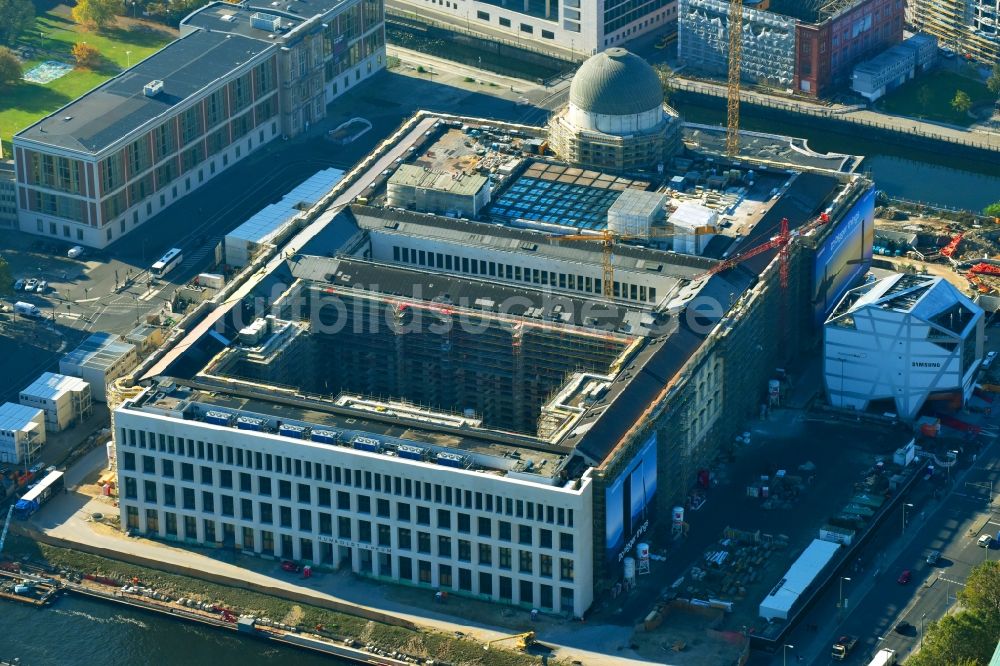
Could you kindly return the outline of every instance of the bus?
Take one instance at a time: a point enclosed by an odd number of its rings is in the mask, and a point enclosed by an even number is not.
[[[150,273],[155,277],[160,278],[169,272],[174,268],[178,266],[183,259],[182,250],[178,248],[172,248],[156,262],[151,266]]]
[[[64,473],[60,471],[53,471],[48,474],[19,499],[14,506],[14,517],[20,520],[25,520],[29,518],[48,500],[64,488]]]

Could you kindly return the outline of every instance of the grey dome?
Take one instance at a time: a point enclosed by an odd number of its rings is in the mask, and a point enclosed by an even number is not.
[[[630,115],[646,112],[663,104],[664,100],[662,85],[654,69],[642,58],[622,48],[615,47],[591,57],[583,63],[573,78],[570,89],[570,104],[590,113],[612,115]]]

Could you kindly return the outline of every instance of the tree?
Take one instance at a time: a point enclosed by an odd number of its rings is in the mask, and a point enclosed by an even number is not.
[[[125,12],[123,0],[78,0],[71,13],[74,20],[79,24],[99,30],[114,24],[117,16]]]
[[[1000,562],[994,561],[986,561],[973,568],[966,581],[966,585],[959,594],[963,607],[973,612],[978,612],[1000,625]]]
[[[99,63],[101,56],[98,50],[94,47],[84,42],[77,42],[72,48],[72,54],[78,67],[83,68],[93,68]]]
[[[1000,200],[994,203],[987,206],[983,209],[983,214],[989,216],[1000,217]]]
[[[987,86],[991,92],[992,92],[1000,97],[1000,62],[993,67],[990,77],[987,79]]]
[[[941,664],[987,663],[996,647],[996,636],[987,620],[979,613],[968,611],[962,611],[956,614],[943,616],[939,621],[930,623],[926,628],[923,645],[919,651],[906,660],[907,666],[937,666]]]
[[[951,106],[959,113],[966,113],[972,108],[972,101],[968,94],[961,90],[958,90],[951,102]]]
[[[675,72],[666,64],[656,65],[656,71],[662,87],[665,99],[669,99],[670,94],[675,90]]]
[[[4,257],[0,256],[0,295],[10,295],[13,291],[13,278],[9,266],[9,265]]]
[[[34,23],[35,15],[34,8],[30,0],[0,0],[0,45],[13,46],[18,36]]]
[[[6,47],[0,46],[0,86],[5,87],[16,83],[22,79],[22,70],[21,63],[12,51]]]
[[[926,109],[930,104],[933,99],[933,93],[931,89],[928,85],[923,85],[918,89],[917,98],[922,109]]]

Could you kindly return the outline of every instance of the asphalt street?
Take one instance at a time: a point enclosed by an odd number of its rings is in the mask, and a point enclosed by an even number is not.
[[[921,626],[938,619],[953,606],[955,596],[973,567],[988,557],[1000,558],[1000,551],[980,547],[975,543],[980,533],[996,534],[1000,527],[1000,518],[987,503],[990,480],[1000,489],[1000,444],[988,444],[975,462],[968,457],[953,468],[949,483],[947,473],[939,469],[940,484],[921,480],[906,498],[905,528],[902,509],[890,515],[855,563],[849,563],[839,574],[845,580],[829,587],[787,638],[789,661],[802,657],[801,664],[865,664],[879,648],[895,649],[901,660],[920,644]],[[845,661],[834,661],[830,655],[832,644],[842,635],[858,636],[858,644]],[[773,656],[756,655],[751,664],[785,664],[785,657],[779,652]],[[988,518],[983,531],[969,536],[969,527]],[[943,554],[936,565],[927,564],[927,556],[933,550]],[[901,620],[913,625],[903,633],[893,631]],[[904,569],[912,573],[909,583],[898,583]],[[933,488],[941,488],[945,494],[939,499],[933,499]],[[845,600],[843,613],[838,612],[841,589]]]

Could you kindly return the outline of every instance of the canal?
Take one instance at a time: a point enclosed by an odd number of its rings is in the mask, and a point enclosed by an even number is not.
[[[298,666],[328,666],[347,663],[334,658],[238,636],[223,631],[97,601],[67,595],[56,600],[52,606],[41,609],[12,602],[0,602],[0,614],[4,631],[0,632],[0,660],[20,659],[21,666],[128,664],[154,664],[158,666],[187,666],[191,664],[209,664],[213,666],[272,666],[280,664],[294,664]]]
[[[820,152],[834,152],[866,156],[862,168],[870,170],[877,187],[892,196],[948,207],[979,211],[989,204],[1000,200],[1000,153],[993,162],[960,159],[949,153],[949,146],[943,143],[938,151],[921,150],[887,141],[868,140],[847,134],[815,130],[809,127],[807,118],[802,124],[784,122],[764,117],[756,111],[742,112],[741,128],[751,130],[806,138],[811,149]],[[686,121],[708,124],[722,124],[726,122],[724,100],[719,99],[717,104],[705,105],[682,102],[676,107]]]

